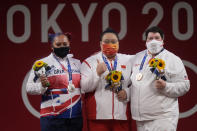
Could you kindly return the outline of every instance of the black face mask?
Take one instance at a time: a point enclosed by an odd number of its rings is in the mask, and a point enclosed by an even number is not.
[[[70,47],[62,47],[58,48],[53,48],[53,50],[56,56],[57,55],[59,57],[63,58],[66,57],[70,50]]]

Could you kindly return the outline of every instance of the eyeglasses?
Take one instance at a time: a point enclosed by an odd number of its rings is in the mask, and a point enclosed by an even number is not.
[[[115,44],[119,41],[114,39],[109,40],[111,39],[106,39],[102,41],[103,43],[108,44],[110,43]]]

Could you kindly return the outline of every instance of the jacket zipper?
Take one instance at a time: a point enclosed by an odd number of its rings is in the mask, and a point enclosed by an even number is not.
[[[114,119],[114,92],[112,92],[112,119]]]
[[[138,100],[138,108],[139,118],[141,121],[140,110],[140,87],[139,89],[139,93],[138,97],[139,95]]]
[[[114,119],[114,92],[112,90],[112,119]],[[113,70],[112,60],[111,62],[110,60],[111,68]]]
[[[72,107],[71,105],[70,112],[70,118],[72,118]],[[70,93],[71,104],[72,106],[72,98]]]
[[[52,92],[51,91],[50,93],[52,100],[53,113],[55,113],[55,109],[53,96]]]

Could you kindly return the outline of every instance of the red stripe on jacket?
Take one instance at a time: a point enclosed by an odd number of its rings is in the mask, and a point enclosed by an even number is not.
[[[53,115],[58,115],[60,113],[65,111],[66,109],[67,111],[67,108],[70,104],[71,106],[71,99],[70,99],[68,100],[64,103],[58,106],[53,107],[53,106],[48,107],[44,108],[43,107],[40,111],[40,114],[43,116],[52,115],[50,114],[48,113],[57,113]],[[74,103],[80,96],[81,95],[77,95],[72,98],[72,103]],[[55,107],[55,112],[54,110]],[[46,114],[47,113],[49,114]],[[47,115],[44,115],[45,114]]]
[[[83,62],[87,64],[87,65],[91,70],[91,68],[90,64],[86,61],[84,60]]]

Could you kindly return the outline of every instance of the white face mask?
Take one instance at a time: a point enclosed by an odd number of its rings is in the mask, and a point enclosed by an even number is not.
[[[163,48],[163,41],[153,40],[149,42],[146,42],[146,46],[148,50],[151,54],[156,54],[160,52]]]

